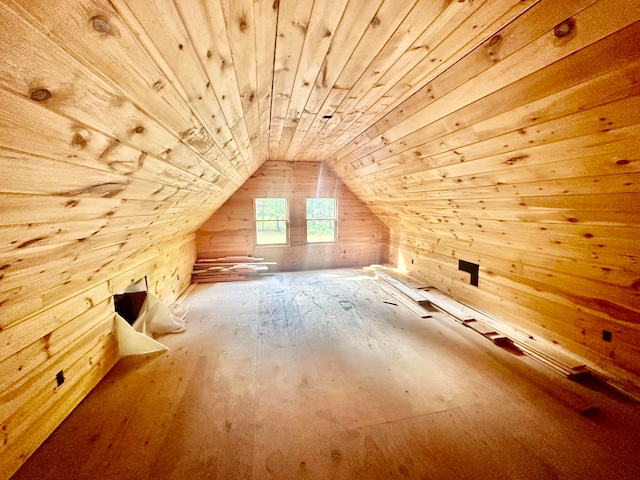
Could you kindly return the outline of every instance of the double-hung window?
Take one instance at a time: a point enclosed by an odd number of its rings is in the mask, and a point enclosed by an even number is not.
[[[255,219],[256,245],[284,245],[288,244],[288,212],[287,203],[285,198],[254,198],[254,205]]]
[[[307,243],[327,243],[336,242],[337,222],[337,203],[335,198],[306,198],[306,221]]]

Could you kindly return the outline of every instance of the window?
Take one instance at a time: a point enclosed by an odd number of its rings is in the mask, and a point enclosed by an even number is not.
[[[307,243],[336,242],[336,198],[306,198],[306,205],[307,233]]]
[[[255,212],[256,240],[256,245],[261,245],[288,244],[288,216],[286,199],[282,198],[256,198],[254,202]]]

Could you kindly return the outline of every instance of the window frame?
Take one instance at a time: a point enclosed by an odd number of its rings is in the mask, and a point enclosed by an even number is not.
[[[305,200],[305,225],[306,243],[307,245],[328,244],[337,244],[338,238],[338,197],[307,197]],[[309,222],[313,221],[320,221],[333,222],[333,239],[328,241],[309,241]],[[333,218],[308,218],[308,200],[318,200],[320,199],[329,199],[333,200]]]
[[[283,197],[255,197],[252,202],[253,206],[253,219],[254,243],[256,247],[265,247],[290,246],[290,227],[289,202],[287,198]],[[281,243],[260,243],[258,233],[258,222],[284,222],[285,226],[285,241]],[[284,200],[284,219],[266,220],[261,220],[257,218],[258,209],[256,204],[260,200]]]

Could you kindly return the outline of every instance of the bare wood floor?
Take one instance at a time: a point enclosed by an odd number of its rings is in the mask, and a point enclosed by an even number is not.
[[[609,393],[590,389],[557,376],[529,359],[501,349],[459,324],[421,318],[394,303],[371,279],[352,269],[277,275],[248,283],[199,285],[189,297],[188,332],[163,338],[172,350],[157,357],[123,359],[13,478],[20,479],[304,479],[640,479],[640,408]]]

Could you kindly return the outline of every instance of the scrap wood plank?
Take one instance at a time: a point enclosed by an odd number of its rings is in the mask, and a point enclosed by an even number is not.
[[[574,376],[584,374],[588,372],[585,364],[567,361],[567,358],[559,358],[559,356],[551,355],[539,348],[536,348],[524,342],[514,340],[513,344],[524,353],[550,368],[563,375],[570,378]]]
[[[198,269],[197,273],[203,272],[226,271],[233,269],[236,270],[243,269],[249,269],[259,271],[263,271],[268,270],[268,266],[264,265],[256,264],[239,264],[235,265],[227,264],[223,266],[214,266]]]
[[[384,272],[380,271],[376,271],[376,277],[390,285],[409,298],[418,304],[422,301],[428,300],[421,291],[405,284],[401,281],[391,276]]]
[[[198,259],[196,263],[218,263],[222,262],[233,263],[245,263],[258,262],[263,263],[261,262],[265,259],[263,258],[248,256],[225,256],[227,257],[214,258],[210,258]]]
[[[377,264],[371,264],[371,265],[363,267],[362,270],[368,274],[370,276],[375,276],[376,271],[386,268],[385,266]]]
[[[199,259],[194,266],[192,274],[192,280],[199,283],[204,282],[234,281],[247,280],[257,278],[262,275],[268,270],[268,265],[275,265],[277,262],[260,262],[264,259],[246,256],[230,256],[216,259]]]
[[[478,321],[474,319],[475,320],[470,320],[463,322],[464,325],[470,328],[480,334],[485,336],[494,335],[498,333],[495,329],[489,326],[482,322]]]
[[[227,275],[214,278],[200,278],[192,280],[197,283],[209,283],[221,282],[244,281],[250,279],[241,275],[234,276],[230,275]]]
[[[559,373],[570,378],[574,376],[581,375],[588,371],[585,363],[571,355],[543,341],[537,340],[500,321],[478,311],[451,298],[435,289],[422,290],[431,305],[455,318],[459,322],[483,335],[498,345],[510,344],[515,346],[527,355],[535,359]]]
[[[396,269],[392,268],[383,267],[382,269],[384,273],[392,277],[401,282],[407,286],[418,290],[426,288],[431,288],[432,286],[426,283],[418,278],[413,276],[410,274],[405,274],[401,272]]]
[[[537,358],[542,362],[557,371],[567,376],[581,374],[586,371],[586,365],[582,360],[572,355],[547,341],[537,339],[525,333],[521,332],[507,324],[487,315],[476,311],[470,307],[464,307],[475,312],[478,319],[509,339],[514,345],[525,353]]]
[[[379,287],[384,292],[393,299],[421,317],[422,318],[428,318],[432,317],[431,313],[426,310],[414,302],[411,301],[403,295],[399,294],[399,292],[393,287],[389,285],[382,281],[378,280],[376,283]]]
[[[477,319],[477,312],[476,312],[435,289],[429,289],[427,290],[421,290],[421,293],[424,298],[424,300],[418,302],[419,304],[426,302],[452,316],[461,322],[465,322]]]
[[[231,266],[236,265],[241,263],[238,262],[203,262],[195,265],[202,268],[207,268],[211,266]],[[241,265],[277,265],[277,262],[242,262]]]

